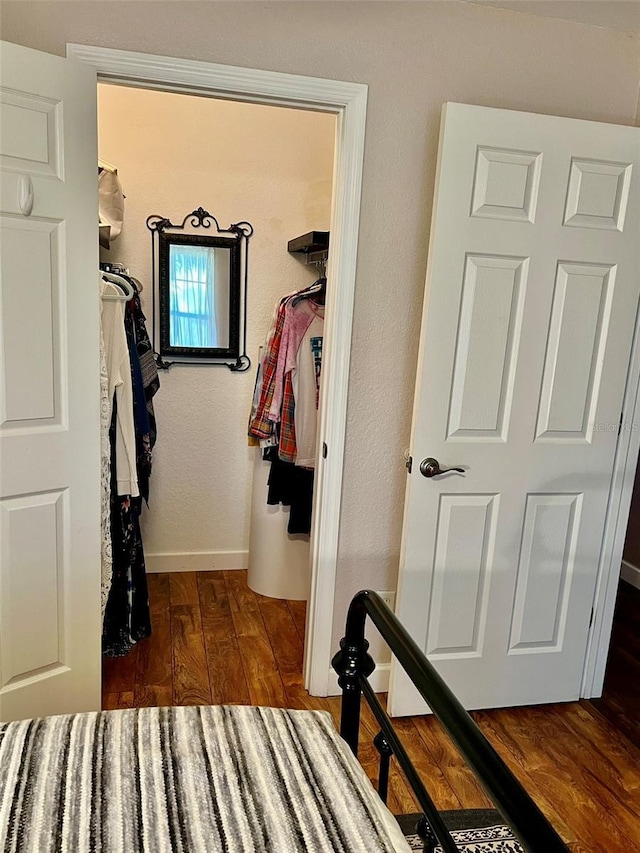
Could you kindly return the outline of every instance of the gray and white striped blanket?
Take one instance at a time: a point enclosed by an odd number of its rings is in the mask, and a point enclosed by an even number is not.
[[[205,853],[286,853],[290,851],[367,853],[410,850],[396,823],[384,807],[354,757],[334,729],[330,715],[320,712],[233,706],[208,706],[138,709],[62,716],[0,724],[0,849],[6,853],[137,853]]]

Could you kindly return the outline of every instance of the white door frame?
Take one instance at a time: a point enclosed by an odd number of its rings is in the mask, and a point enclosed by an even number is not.
[[[636,321],[621,416],[621,424],[615,458],[599,563],[592,618],[586,653],[581,692],[583,699],[602,695],[613,623],[614,609],[619,581],[632,495],[640,446],[640,309]]]
[[[316,520],[311,539],[311,589],[307,612],[304,676],[306,687],[312,695],[326,696],[329,691],[329,663],[333,651],[331,643],[341,501],[348,384],[367,101],[367,85],[360,84],[84,45],[67,44],[67,57],[84,62],[96,68],[99,80],[147,88],[194,94],[201,94],[284,107],[295,107],[334,113],[337,117],[330,247],[327,271],[333,285],[329,289],[323,350],[322,399],[320,430],[320,446],[325,443],[328,449],[326,459],[320,459],[316,473],[314,503]]]

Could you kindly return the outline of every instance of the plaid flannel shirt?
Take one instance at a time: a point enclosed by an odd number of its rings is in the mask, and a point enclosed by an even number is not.
[[[272,402],[275,386],[275,377],[281,340],[284,327],[286,298],[281,301],[278,309],[273,334],[269,342],[261,365],[262,379],[262,388],[256,412],[252,417],[249,424],[249,435],[261,439],[266,439],[272,436],[276,425],[269,418],[269,411]]]
[[[297,450],[295,428],[295,401],[291,373],[289,370],[284,377],[284,384],[282,410],[281,416],[279,446],[278,455],[281,460],[295,464],[297,455]]]
[[[282,356],[283,334],[285,330],[286,310],[289,300],[299,294],[293,293],[283,298],[277,308],[273,331],[266,344],[266,348],[257,379],[261,376],[262,382],[259,401],[255,410],[251,416],[249,424],[249,437],[263,440],[271,438],[277,432],[277,423],[269,417],[277,387],[282,386],[282,398],[279,427],[278,454],[281,460],[295,464],[297,456],[297,449],[295,427],[295,400],[291,372],[286,372],[282,377],[277,374],[286,367]]]

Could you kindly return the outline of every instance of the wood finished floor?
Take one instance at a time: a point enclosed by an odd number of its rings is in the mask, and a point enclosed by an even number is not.
[[[248,590],[244,571],[160,574],[149,575],[153,635],[140,643],[127,658],[103,660],[103,705],[105,709],[176,704],[239,703],[329,710],[338,723],[340,698],[311,698],[304,689],[301,675],[305,609],[304,603],[267,599]],[[575,853],[629,853],[640,850],[640,749],[628,739],[605,707],[589,702],[473,713],[476,722]],[[409,717],[395,721],[408,750],[439,808],[448,809],[489,807],[488,800],[432,717]],[[397,814],[419,811],[417,805],[397,768],[391,772],[389,806]],[[360,760],[372,781],[377,777],[377,753],[370,740],[377,730],[370,712],[363,715]]]
[[[593,705],[640,749],[640,590],[625,582],[621,582],[618,591],[611,645],[606,674],[603,696],[599,699],[593,701]]]

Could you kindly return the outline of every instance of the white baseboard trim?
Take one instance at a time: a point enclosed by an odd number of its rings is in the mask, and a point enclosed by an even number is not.
[[[622,580],[623,580],[637,588],[640,589],[640,568],[625,560],[622,561],[621,576]]]
[[[149,554],[145,555],[146,569],[148,573],[202,571],[210,571],[246,569],[248,565],[248,550],[241,551],[228,551],[169,553]]]
[[[388,690],[390,674],[390,662],[384,664],[376,665],[376,669],[369,677],[369,681],[375,693],[386,693]],[[328,685],[328,691],[327,695],[332,696],[341,695],[341,690],[337,682],[338,677],[332,667],[329,672]]]

